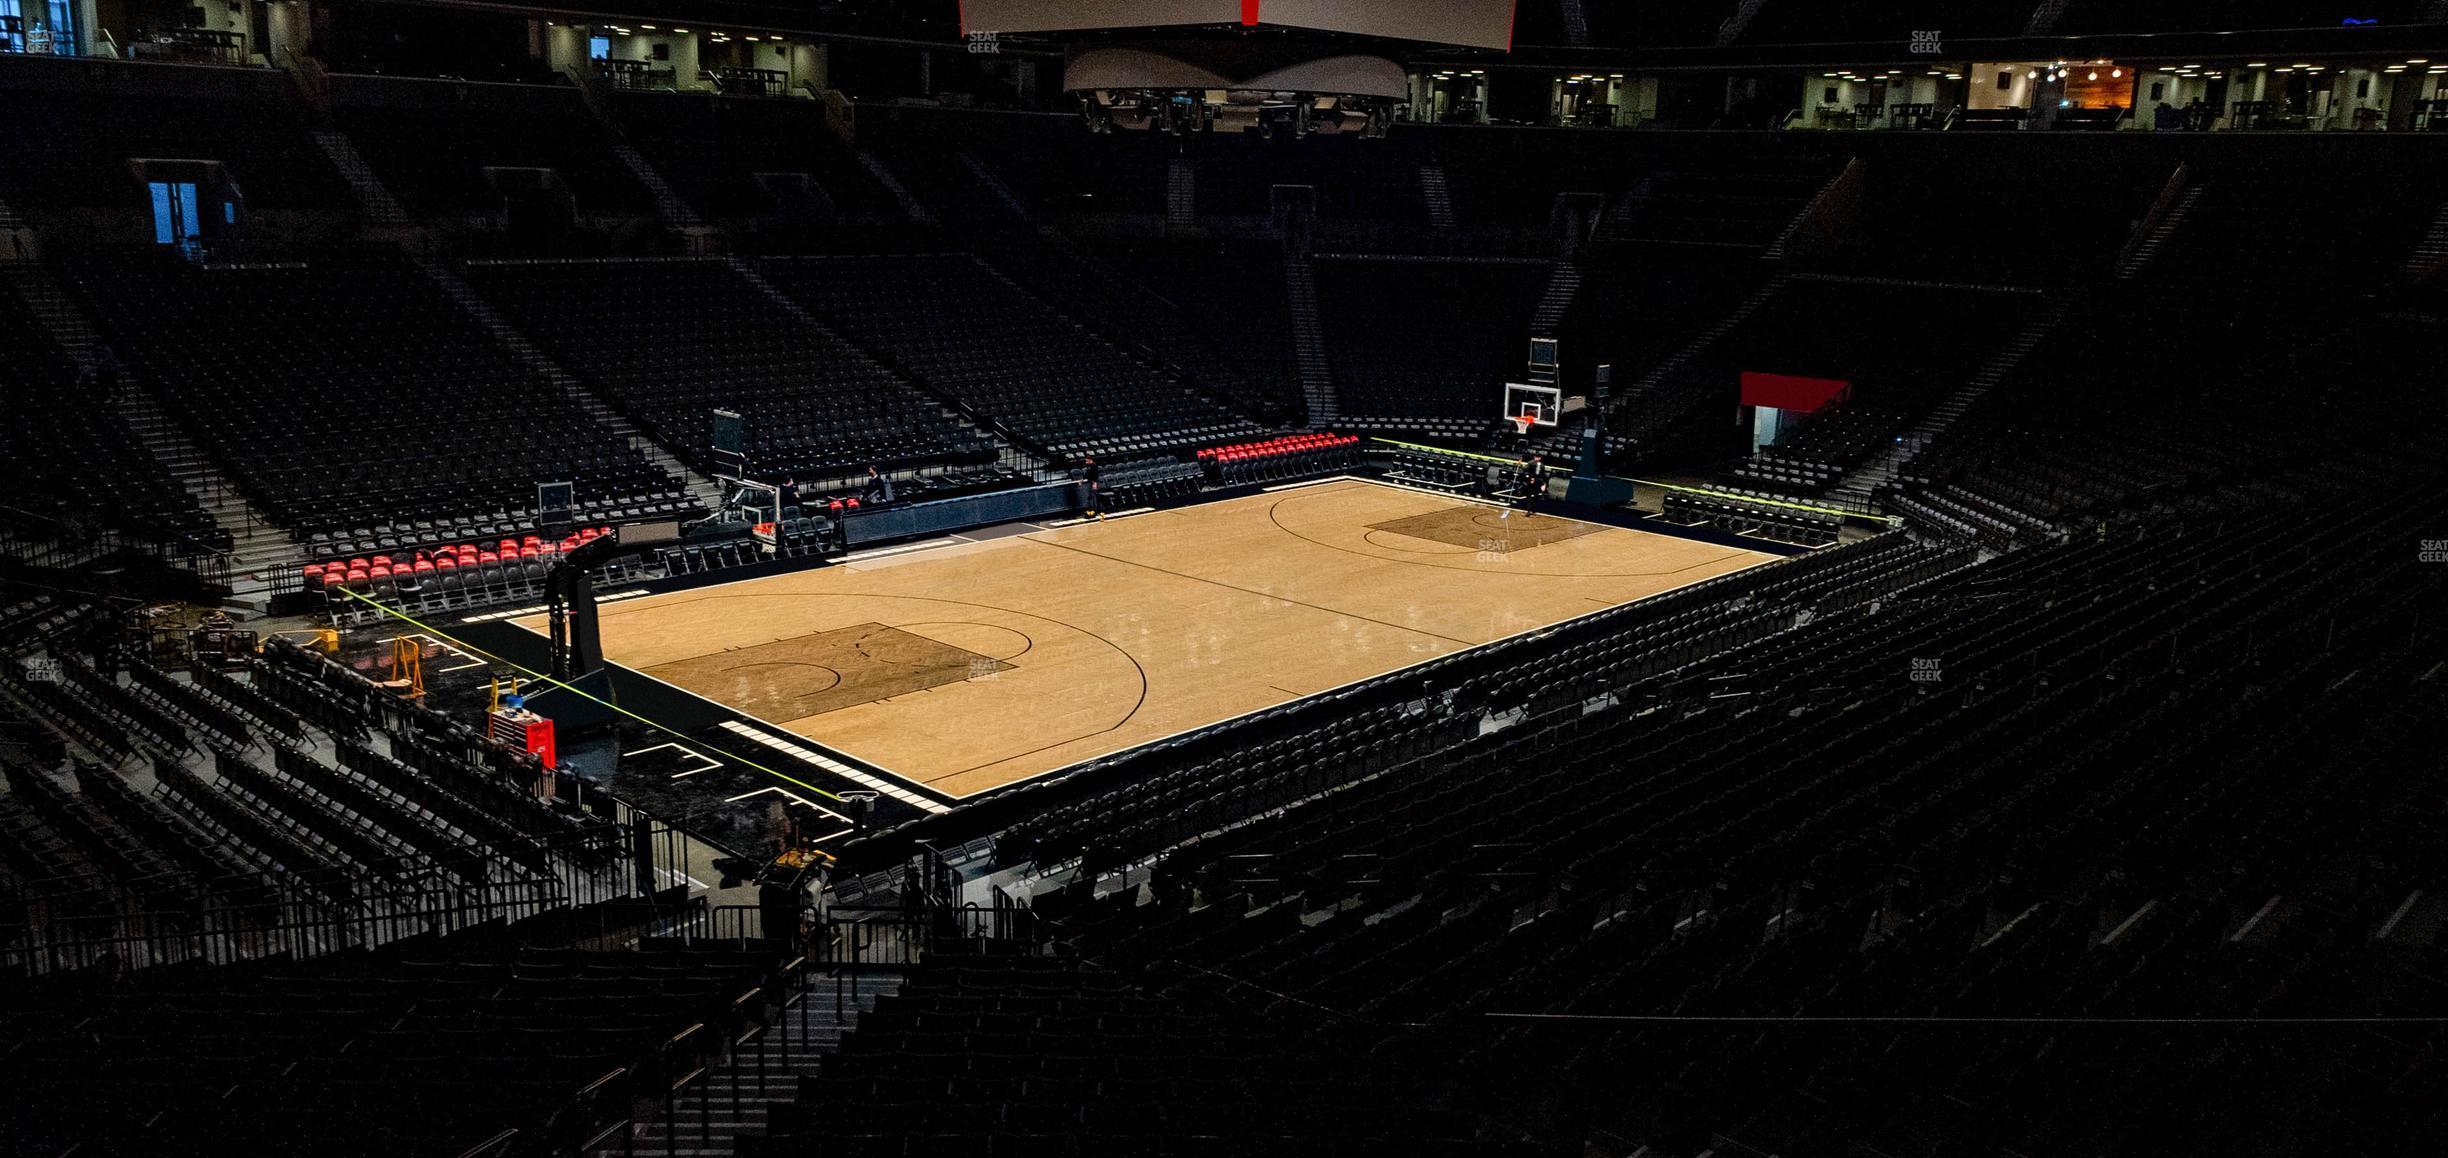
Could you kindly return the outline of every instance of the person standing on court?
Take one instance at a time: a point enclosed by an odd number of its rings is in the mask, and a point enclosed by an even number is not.
[[[1087,507],[1092,517],[1101,520],[1104,502],[1101,484],[1101,469],[1092,455],[1084,458],[1082,475],[1087,491]]]

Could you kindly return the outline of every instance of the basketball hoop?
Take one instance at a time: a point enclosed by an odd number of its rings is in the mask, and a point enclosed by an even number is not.
[[[1524,415],[1510,416],[1509,420],[1514,426],[1518,437],[1527,437],[1536,420],[1534,416]]]

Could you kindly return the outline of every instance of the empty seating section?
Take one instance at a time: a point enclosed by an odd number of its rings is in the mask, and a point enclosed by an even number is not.
[[[2440,403],[2433,395],[2401,392],[2398,385],[2420,379],[2440,339],[2437,319],[2387,308],[2376,314],[2358,286],[2389,283],[2434,210],[2419,199],[2379,194],[2351,209],[2334,192],[2256,168],[2204,169],[2195,203],[2133,277],[2090,299],[1968,410],[1948,434],[1904,464],[1904,482],[1924,489],[1905,500],[1977,529],[1984,517],[2059,522],[2132,501],[2147,501],[2292,465],[2402,445],[2405,429],[2428,426]],[[2272,276],[2308,291],[2281,301],[2266,291]],[[2374,390],[2390,401],[2373,405],[2362,392]]]
[[[1100,482],[1102,506],[1110,510],[1195,498],[1208,479],[1201,466],[1165,459],[1147,459],[1123,464],[1103,473]]]
[[[2302,292],[2360,293],[2392,279],[2439,208],[2439,199],[2425,185],[2443,172],[2431,157],[2373,158],[2322,150],[2287,160],[2273,158],[2193,167],[2197,197],[2158,251],[2142,264],[2141,275],[2195,297],[2226,299],[2246,304],[2264,300],[2269,279],[2282,279]]]
[[[0,882],[0,970],[171,967],[286,953],[303,957],[410,936],[517,920],[523,929],[609,927],[618,903],[647,904],[620,857],[622,828],[596,812],[543,796],[544,769],[526,752],[503,747],[323,656],[281,643],[227,672],[204,666],[173,672],[123,650],[95,654],[56,645],[23,661],[0,659],[0,725],[13,742],[0,755],[10,787],[0,806],[28,852]],[[679,903],[670,896],[624,918],[638,924]],[[40,856],[56,844],[71,853],[46,864]]]
[[[1770,453],[1824,473],[1858,460],[1967,380],[2037,308],[2038,296],[1896,282],[1798,277],[1786,280],[1764,304],[1669,371],[1615,427],[1639,438],[1700,407],[1737,398],[1740,375],[1746,371],[1849,380],[1849,394],[1831,406],[1852,416],[1841,420],[1825,409],[1804,422],[1790,454]]]
[[[143,537],[191,544],[208,549],[224,547],[226,538],[190,493],[169,475],[165,466],[144,450],[96,379],[81,376],[72,360],[51,340],[15,293],[0,281],[0,389],[9,399],[9,421],[0,427],[0,483],[5,483],[10,505],[51,519],[80,520],[90,517]]]
[[[12,987],[0,1000],[0,1019],[13,1046],[0,1065],[16,1094],[7,1119],[19,1146],[56,1151],[291,1152],[343,1156],[460,1154],[510,1133],[543,1151],[567,1153],[629,1113],[631,1101],[688,1072],[727,1035],[755,1024],[741,1010],[762,1011],[781,964],[770,950],[709,948],[585,952],[461,938],[407,951],[156,971],[99,991],[61,986]]]
[[[151,211],[147,191],[130,166],[131,159],[218,161],[253,209],[342,210],[350,204],[348,188],[307,134],[307,112],[278,73],[34,57],[0,57],[0,136],[17,160],[0,169],[0,200],[21,210],[116,209],[139,215]]]
[[[836,215],[857,217],[890,216],[899,210],[892,193],[877,182],[826,124],[823,106],[812,100],[632,91],[611,94],[610,101],[630,141],[698,212],[712,218],[745,217],[774,212],[786,204],[791,178],[807,178]],[[780,189],[769,177],[781,176]]]
[[[1706,657],[1790,627],[1804,611],[1825,614],[1880,598],[1965,564],[1969,551],[1919,546],[1900,536],[1888,536],[1777,565],[1715,579],[1540,633],[1375,681],[1322,701],[1290,706],[1234,725],[1206,742],[1117,760],[1113,776],[1039,788],[1032,816],[1002,832],[997,850],[1008,858],[1109,866],[1128,863],[1177,842],[1418,759],[1435,760],[1443,749],[1479,731],[1481,714],[1523,709],[1543,714],[1614,696]],[[1422,688],[1450,692],[1455,713],[1421,710]]]
[[[1145,863],[1147,888],[1058,897],[1066,941],[1182,993],[1269,993],[1283,1012],[1327,1008],[1386,1023],[1438,1023],[1480,1012],[1725,1016],[2256,1016],[2344,1006],[2383,1009],[2432,984],[2415,954],[2370,933],[2415,899],[2433,864],[2361,879],[2326,874],[2321,857],[2418,846],[2441,813],[2441,772],[2403,743],[2440,723],[2439,705],[2402,678],[2434,662],[2415,614],[2448,580],[2397,549],[2424,516],[2400,504],[2335,505],[2388,474],[2335,463],[2119,521],[2100,534],[1970,567],[1971,552],[1883,539],[1811,558],[1820,577],[1883,558],[1893,581],[1833,598],[1762,596],[1790,631],[1727,635],[1632,667],[1595,712],[1557,693],[1563,711],[1483,734],[1475,717],[1519,701],[1460,690],[1444,743],[1413,741],[1439,725],[1391,715],[1316,747],[1287,737],[1281,764],[1261,754],[1081,800],[1009,835],[1018,852],[1095,873]],[[1601,1133],[1671,1152],[1790,1153],[1813,1147],[1981,1144],[2059,1151],[2103,1120],[2148,1121],[2170,1104],[2157,1083],[2105,1083],[2103,1073],[2208,1074],[2184,1101],[2212,1120],[2290,1131],[2299,1105],[2385,1104],[2368,1136],[2437,1135],[2440,1107],[2368,1086],[2370,1068],[2426,1070],[2438,1035],[2273,1044],[2244,1027],[2135,1039],[1991,1026],[1973,1036],[1867,1024],[1765,1034],[1506,1022],[1475,1044],[1389,1040],[1380,1048],[1407,1072],[1450,1072],[1497,1103],[1551,1112],[1564,1138]],[[2263,632],[2291,658],[2283,674],[2218,658]],[[2356,670],[2373,675],[2374,704],[2311,693]],[[2221,1153],[2220,1130],[2186,1128],[2184,1153]],[[2353,604],[2352,638],[2324,638],[2326,611]]]
[[[1274,185],[1304,185],[1314,188],[1319,220],[1382,222],[1422,228],[1428,225],[1428,210],[1419,175],[1420,153],[1406,145],[1407,135],[1371,141],[1349,137],[1315,137],[1297,140],[1261,138],[1253,134],[1215,134],[1195,139],[1184,151],[1196,164],[1199,215],[1264,219],[1272,210]]]
[[[2400,445],[2405,423],[2426,424],[2438,413],[2438,400],[2392,394],[2404,407],[2367,405],[2357,399],[2364,388],[2419,379],[2441,336],[2438,322],[2410,318],[2343,321],[2299,313],[2210,309],[2197,316],[2143,307],[2159,291],[2136,286],[2129,295],[2112,295],[2073,322],[1970,408],[1951,431],[1903,465],[1903,482],[1950,489],[1953,502],[1969,502],[1997,517],[2059,523],[2131,502],[2156,500],[2194,488],[2255,477],[2279,464],[2310,463]]]
[[[1767,278],[1749,259],[1704,251],[1628,251],[1612,249],[1585,257],[1580,264],[1581,282],[1557,334],[1568,361],[1612,365],[1613,383],[1619,393],[1737,309]]]
[[[1543,228],[1548,224],[1559,193],[1593,193],[1609,199],[1634,187],[1659,160],[1647,150],[1624,148],[1624,141],[1570,131],[1508,128],[1418,130],[1409,134],[1442,163],[1457,218],[1473,224]]]
[[[1132,303],[1107,302],[1105,316],[1124,331],[1178,332],[1180,340],[1160,346],[1169,358],[1262,418],[1295,424],[1305,412],[1280,247],[1271,242],[1133,240],[1100,248],[1096,255],[1134,281],[1146,294]]]
[[[1773,155],[1711,164],[1684,162],[1651,174],[1619,196],[1610,198],[1598,232],[1602,239],[1763,250],[1780,237],[1835,172],[1838,167],[1807,156],[1785,157]]]
[[[1468,452],[1448,451],[1433,447],[1407,444],[1381,446],[1372,452],[1379,461],[1383,478],[1406,485],[1461,492],[1484,492],[1489,490],[1490,468],[1503,465],[1494,457]]]
[[[1880,407],[1837,404],[1798,418],[1790,418],[1773,443],[1761,446],[1750,458],[1736,465],[1729,473],[1734,483],[1789,494],[1816,494],[1826,491],[1856,464],[1894,440],[1905,423],[1897,411]]]
[[[886,106],[861,109],[860,137],[891,162],[897,173],[907,168],[936,171],[937,177],[965,167],[961,154],[977,155],[1001,182],[1034,211],[1054,216],[1163,213],[1168,161],[1183,148],[1173,137],[1148,133],[1088,134],[1075,114],[972,112]],[[948,209],[921,195],[920,202],[940,211]]]
[[[1238,284],[1221,288],[1204,285],[1204,274],[1187,282],[1134,277],[1130,257],[1146,240],[1129,242],[1119,257],[1104,256],[1072,239],[1041,229],[1041,213],[1007,176],[1038,161],[1022,151],[941,151],[946,143],[929,138],[891,150],[892,165],[914,197],[987,264],[1116,346],[1155,359],[1202,390],[1271,421],[1295,420],[1297,391],[1281,380],[1267,381],[1236,358],[1229,343],[1218,341],[1215,330],[1235,325],[1200,316],[1218,296],[1231,297]],[[1267,324],[1266,298],[1232,304],[1258,319],[1239,323],[1245,330]],[[1124,157],[1110,159],[1105,171],[1129,171],[1127,148]],[[1283,330],[1259,340],[1283,346],[1290,325],[1284,318]],[[992,138],[972,131],[952,139],[954,143],[975,135],[981,147]],[[1280,303],[1283,283],[1278,271],[1272,291]],[[1094,207],[1095,197],[1082,194],[1077,203]],[[1021,122],[1036,128],[1042,119]]]
[[[1296,383],[1279,377],[1287,368],[1267,360],[1288,345],[1289,321],[1279,275],[1272,284],[1233,280],[1234,276],[1263,276],[1263,270],[1249,266],[1221,272],[1213,283],[1143,282],[1082,248],[1023,230],[1006,234],[1004,242],[986,247],[996,265],[1115,345],[1160,360],[1166,370],[1187,380],[1203,393],[1272,424],[1296,424],[1302,412]],[[1210,308],[1227,308],[1235,317],[1224,320],[1199,316]],[[1253,296],[1235,296],[1229,306],[1218,307],[1212,299],[1238,290]]]
[[[1963,145],[1965,156],[1914,158],[1900,152],[1866,164],[1860,228],[1830,261],[1846,271],[2000,285],[2049,285],[2097,280],[2108,275],[2134,227],[2166,185],[2172,167],[2163,156],[2136,158],[2111,151],[2079,160],[2081,181],[2036,180],[2004,154],[2013,142],[1975,134],[1946,142]],[[1998,149],[1996,164],[1974,156]]]
[[[1530,316],[1551,270],[1542,262],[1363,260],[1322,260],[1313,264],[1327,353],[1342,412],[1357,416],[1493,419],[1502,409],[1502,383],[1519,377],[1527,360]]]
[[[963,408],[1030,444],[1068,460],[1091,455],[1122,457],[1167,451],[1255,432],[1255,424],[1228,413],[1181,384],[1136,361],[1006,281],[972,256],[940,255],[766,260],[757,269],[827,323],[932,391],[957,400]]]
[[[1778,541],[1816,546],[1835,542],[1845,517],[1835,511],[1782,502],[1763,495],[1732,492],[1679,489],[1668,491],[1661,501],[1661,513],[1667,520],[1689,524],[1709,524]]]
[[[580,217],[650,215],[653,199],[612,150],[612,138],[571,88],[421,80],[343,74],[330,78],[336,117],[385,186],[413,211],[438,216],[490,213],[504,209],[508,192],[488,175],[487,169],[552,170],[569,190]]]
[[[1475,1117],[1468,1109],[1414,1105],[1416,1092],[1358,1077],[1332,1047],[1346,1035],[1299,1015],[1256,1016],[1244,1006],[1220,1000],[1163,998],[1137,991],[1123,975],[1056,957],[931,956],[903,987],[863,1015],[819,1076],[800,1080],[798,1101],[770,1106],[768,1130],[741,1139],[739,1158],[789,1158],[814,1152],[845,1155],[976,1152],[1047,1155],[1177,1152],[1186,1138],[1208,1143],[1207,1152],[1462,1155],[1556,1154],[1514,1139],[1478,1139]]]
[[[538,483],[574,481],[583,514],[680,509],[680,483],[589,417],[558,390],[524,370],[416,267],[394,260],[370,258],[268,266],[195,268],[164,256],[81,261],[70,270],[85,300],[133,368],[264,511],[302,537],[327,532],[342,553],[368,549],[381,540],[408,547],[455,537],[496,536],[530,528]]]
[[[993,459],[992,444],[833,333],[818,327],[719,260],[475,263],[466,276],[550,351],[558,363],[580,372],[660,442],[703,471],[712,468],[710,412],[718,408],[740,412],[753,474],[814,477],[862,472],[869,463],[891,470]]]

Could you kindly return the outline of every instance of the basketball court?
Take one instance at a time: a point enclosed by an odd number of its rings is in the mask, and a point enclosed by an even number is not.
[[[606,659],[948,796],[964,797],[1778,558],[1768,553],[1543,515],[1349,478],[1219,502],[875,556],[841,565],[605,604],[599,612]],[[517,622],[542,633],[542,615]]]

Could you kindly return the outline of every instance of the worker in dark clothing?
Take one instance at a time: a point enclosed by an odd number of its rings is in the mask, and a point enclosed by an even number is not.
[[[1101,520],[1104,506],[1104,494],[1101,484],[1101,469],[1092,455],[1084,458],[1082,476],[1087,488],[1087,506],[1092,517]]]
[[[876,465],[871,464],[868,469],[867,479],[862,494],[862,501],[869,506],[887,504],[893,501],[894,491],[890,479],[882,473]]]

